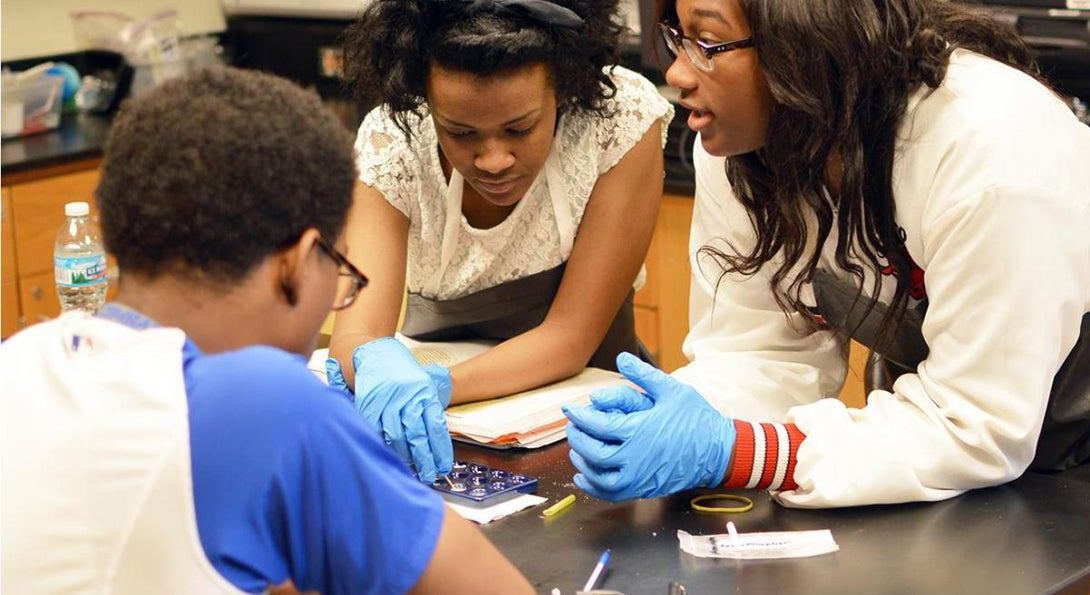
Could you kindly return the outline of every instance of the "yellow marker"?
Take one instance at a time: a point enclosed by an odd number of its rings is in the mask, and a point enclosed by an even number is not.
[[[552,516],[562,511],[575,502],[576,498],[575,494],[570,494],[553,505],[543,511],[543,515],[547,517]]]

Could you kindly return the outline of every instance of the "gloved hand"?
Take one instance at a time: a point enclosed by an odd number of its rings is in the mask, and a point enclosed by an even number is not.
[[[406,347],[395,338],[387,337],[369,342],[356,348],[352,356],[356,374],[354,404],[357,410],[385,439],[405,462],[415,467],[419,479],[426,483],[434,482],[437,474],[450,474],[453,464],[453,450],[444,412],[451,399],[451,379],[448,369],[437,365],[421,366]],[[327,374],[331,387],[347,390],[339,365],[331,358],[326,364]]]
[[[617,357],[618,371],[647,393],[642,393],[630,387],[612,387],[592,392],[590,405],[576,408],[564,407],[563,411],[570,421],[566,428],[572,462],[579,472],[573,479],[578,487],[602,500],[617,501],[636,498],[654,498],[701,486],[715,486],[723,481],[736,439],[736,432],[733,421],[719,413],[694,389],[626,352]]]
[[[325,366],[327,378],[327,383],[330,387],[341,391],[349,401],[354,403],[354,395],[347,385],[340,364],[338,360],[330,357],[326,359]]]

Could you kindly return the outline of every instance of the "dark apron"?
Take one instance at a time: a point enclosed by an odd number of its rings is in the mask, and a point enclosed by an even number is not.
[[[452,341],[472,339],[505,340],[529,331],[542,323],[557,293],[565,268],[565,263],[554,268],[492,287],[463,297],[446,300],[431,299],[416,293],[409,293],[401,333],[414,339],[425,341]],[[638,355],[647,362],[653,363],[649,353],[636,336],[633,309],[633,291],[630,290],[599,347],[588,362],[590,366],[616,371],[616,355],[625,351]]]
[[[867,300],[861,297],[856,304],[856,286],[820,269],[815,272],[813,286],[817,306],[816,311],[828,325],[847,334],[852,329],[851,338],[872,349],[864,375],[866,392],[877,389],[890,391],[896,378],[905,372],[913,372],[930,352],[921,330],[927,302],[922,300],[916,307],[908,308],[887,347],[879,354],[874,348],[878,341],[881,322],[889,306],[880,302],[867,312]],[[1034,459],[1030,466],[1033,471],[1060,471],[1090,462],[1090,313],[1082,317],[1080,337],[1057,373],[1052,386]]]

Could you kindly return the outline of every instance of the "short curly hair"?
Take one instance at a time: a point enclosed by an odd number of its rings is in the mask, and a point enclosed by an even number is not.
[[[315,94],[273,75],[218,66],[165,82],[140,97],[126,100],[111,126],[96,194],[106,248],[115,255],[122,272],[154,278],[166,273],[182,273],[213,282],[233,282],[243,277],[266,258],[298,238],[306,229],[315,228],[332,242],[341,234],[351,203],[356,174],[352,136]]]
[[[562,110],[575,109],[608,116],[606,102],[617,90],[606,69],[619,61],[620,41],[624,28],[616,19],[617,0],[556,0],[552,3],[569,9],[584,20],[577,29],[552,26],[515,11],[490,8],[489,3],[454,0],[374,0],[343,35],[346,74],[356,96],[366,109],[385,104],[400,129],[409,137],[425,102],[427,77],[432,63],[447,69],[488,76],[539,63],[546,64]]]

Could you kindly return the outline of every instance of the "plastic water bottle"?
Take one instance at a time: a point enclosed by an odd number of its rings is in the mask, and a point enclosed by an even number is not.
[[[87,202],[70,202],[65,205],[66,220],[58,233],[54,250],[54,261],[55,283],[62,312],[73,310],[82,310],[93,313],[104,305],[108,285],[106,255],[97,227],[89,216],[89,206]]]

